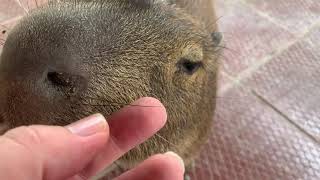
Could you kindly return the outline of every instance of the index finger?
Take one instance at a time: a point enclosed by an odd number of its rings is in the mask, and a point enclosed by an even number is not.
[[[110,137],[105,147],[92,162],[88,168],[84,170],[81,174],[87,177],[94,176],[98,172],[109,165],[113,162],[119,158],[131,149],[145,141],[153,135],[158,131],[164,126],[166,122],[167,116],[165,108],[159,100],[152,98],[143,98],[136,101],[131,105],[125,107],[118,112],[111,116],[108,122],[110,129]]]

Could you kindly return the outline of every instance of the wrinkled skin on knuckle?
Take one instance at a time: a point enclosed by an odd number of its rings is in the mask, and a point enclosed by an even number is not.
[[[42,143],[43,141],[38,130],[30,126],[21,126],[12,130],[11,130],[4,134],[4,137],[10,138],[14,140],[18,143],[25,145],[23,146],[33,145],[37,145]]]

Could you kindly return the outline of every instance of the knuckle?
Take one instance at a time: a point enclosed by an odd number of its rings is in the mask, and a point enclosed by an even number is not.
[[[21,126],[6,133],[5,136],[18,144],[25,146],[42,144],[41,143],[41,136],[38,130],[35,128],[31,126]]]

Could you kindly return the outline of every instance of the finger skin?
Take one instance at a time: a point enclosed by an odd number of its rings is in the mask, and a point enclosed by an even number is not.
[[[105,131],[88,137],[79,136],[71,133],[71,131],[64,127],[52,126],[26,126],[17,128],[9,131],[0,137],[0,179],[8,179],[12,180],[29,179],[35,180],[39,179],[53,180],[68,179],[86,179],[94,175],[104,167],[110,164],[132,148],[146,140],[164,126],[167,117],[165,109],[159,101],[153,98],[142,98],[134,103],[133,106],[128,106],[122,109],[110,118],[110,124]]]
[[[152,98],[143,98],[131,104],[134,106],[128,106],[122,109],[118,112],[112,115],[111,119],[109,120],[110,132],[110,138],[107,144],[101,152],[90,165],[87,169],[84,170],[83,175],[86,177],[90,177],[94,175],[109,165],[127,152],[131,149],[140,144],[149,138],[162,128],[165,125],[167,118],[166,110],[165,109],[161,102],[156,99]]]
[[[184,170],[179,163],[179,161],[174,157],[162,154],[160,154],[152,157],[146,160],[135,168],[123,174],[114,180],[151,180],[149,179],[156,180],[183,180],[184,176]]]
[[[79,172],[89,164],[98,151],[102,149],[105,144],[108,137],[108,130],[88,137],[81,137],[73,134],[65,128],[61,127],[39,126],[30,126],[26,127],[20,127],[9,131],[0,137],[0,179],[8,179],[12,180],[29,179],[35,180],[40,179],[53,180],[64,179],[68,178]]]

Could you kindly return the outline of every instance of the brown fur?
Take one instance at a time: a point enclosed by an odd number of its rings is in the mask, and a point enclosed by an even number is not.
[[[209,0],[178,0],[174,3],[160,1],[142,0],[126,1],[122,0],[92,1],[85,0],[79,1],[67,0],[59,3],[52,2],[49,6],[45,6],[34,11],[24,18],[10,33],[4,46],[0,61],[0,123],[7,125],[11,128],[22,125],[36,124],[65,125],[75,120],[96,112],[100,112],[107,116],[127,104],[141,97],[148,96],[156,97],[164,103],[168,113],[168,123],[158,134],[123,157],[119,163],[126,167],[131,166],[152,154],[165,152],[169,150],[174,151],[181,155],[188,165],[206,140],[210,128],[215,105],[216,85],[220,39],[211,35],[217,31],[213,2]],[[196,66],[200,66],[193,72],[187,71]]]

